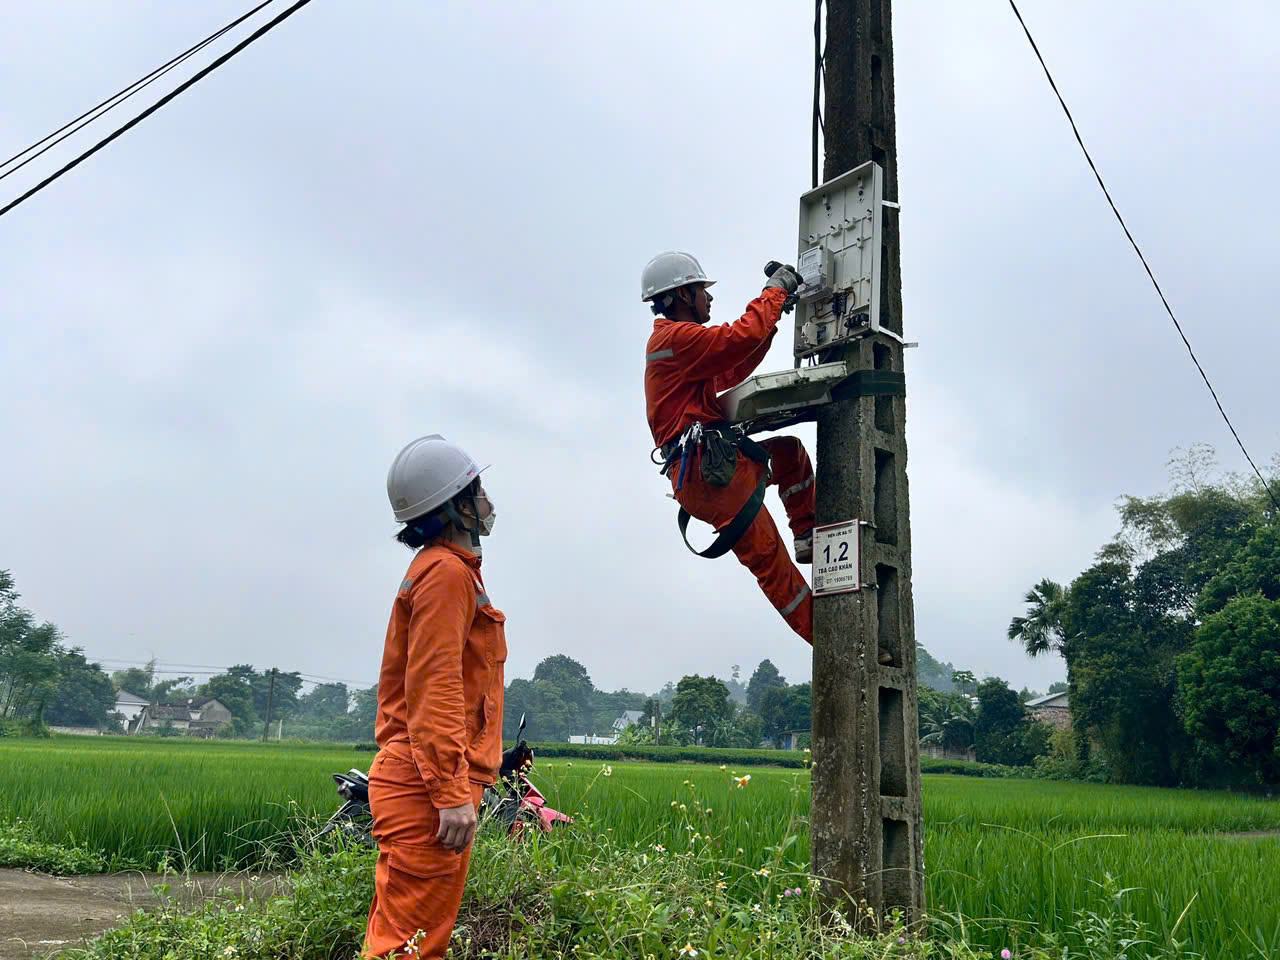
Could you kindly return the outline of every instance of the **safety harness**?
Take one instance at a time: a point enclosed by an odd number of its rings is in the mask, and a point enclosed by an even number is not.
[[[668,476],[678,461],[679,471],[676,477],[676,493],[682,489],[690,462],[697,456],[703,479],[710,485],[723,488],[728,486],[736,472],[738,451],[767,467],[753,492],[728,524],[720,530],[711,545],[700,552],[688,542],[687,528],[692,516],[682,505],[678,513],[678,526],[686,546],[697,556],[712,559],[722,556],[730,550],[751,525],[763,505],[766,489],[772,475],[769,455],[764,447],[746,435],[740,428],[726,424],[705,425],[696,421],[676,440],[659,447],[663,458],[660,475]]]

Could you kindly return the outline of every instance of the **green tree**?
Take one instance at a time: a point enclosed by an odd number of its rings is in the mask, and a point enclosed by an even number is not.
[[[1019,733],[1027,717],[1026,710],[1018,696],[1003,679],[989,677],[978,686],[979,703],[974,724],[974,748],[977,761],[1013,765],[1029,763],[1030,759],[1023,756]]]
[[[924,647],[920,646],[917,650],[916,667],[918,685],[931,688],[941,692],[950,692],[954,690],[952,679],[954,668],[952,664],[940,662],[929,653]]]
[[[664,712],[669,711],[671,704],[674,699],[676,688],[674,682],[668,681],[654,696],[662,706]]]
[[[504,739],[514,741],[517,735],[521,715],[527,715],[530,723],[536,724],[536,718],[528,716],[533,702],[533,684],[529,679],[517,678],[509,682],[504,693],[503,728]],[[534,729],[526,728],[526,739],[532,738]]]
[[[737,736],[734,742],[726,745],[730,746],[754,749],[761,745],[763,721],[759,715],[749,710],[743,709],[736,715],[735,720]]]
[[[19,595],[9,572],[0,570],[0,719],[18,719],[40,725],[43,711],[54,695],[59,677],[60,634],[52,623],[37,624],[30,611],[18,605]]]
[[[1056,681],[1058,682],[1051,683],[1046,694],[1051,695],[1059,693],[1064,693],[1068,692],[1068,684],[1064,681]]]
[[[1069,653],[1069,702],[1082,760],[1087,760],[1086,737],[1093,735],[1103,745],[1113,777],[1122,782],[1172,786],[1182,779],[1191,753],[1189,740],[1173,709],[1176,690],[1176,659],[1190,644],[1194,628],[1186,618],[1170,613],[1144,595],[1126,560],[1102,560],[1081,574],[1071,586],[1066,617],[1073,638]]]
[[[762,701],[766,690],[773,688],[785,688],[787,684],[785,679],[769,659],[765,659],[760,662],[748,682],[746,690],[746,703],[748,708],[758,714],[762,712]]]
[[[556,655],[543,659],[535,669],[532,682],[532,695],[529,707],[529,739],[563,741],[570,735],[592,733],[586,728],[592,724],[591,699],[594,688],[590,676],[583,665],[566,655]]]
[[[331,722],[345,717],[350,707],[350,694],[345,683],[339,682],[317,684],[312,690],[298,698],[296,716],[300,719]]]
[[[974,713],[972,705],[967,696],[957,693],[943,693],[925,687],[919,688],[918,705],[919,730],[922,744],[937,744],[948,750],[967,750],[974,742]]]
[[[196,692],[192,677],[186,676],[181,676],[157,681],[152,686],[149,698],[153,703],[168,702],[184,702],[194,696]]]
[[[272,670],[257,671],[250,664],[237,664],[228,669],[226,674],[246,682],[252,691],[254,710],[259,718],[266,718],[270,703],[270,720],[290,717],[296,712],[299,692],[303,682],[298,672],[285,672],[274,669],[274,686]]]
[[[357,742],[373,742],[375,728],[378,700],[378,689],[376,683],[370,687],[356,690],[352,696],[352,707],[347,720],[350,726],[344,738]]]
[[[1197,599],[1196,613],[1199,618],[1204,619],[1225,608],[1233,598],[1256,593],[1269,600],[1280,600],[1280,526],[1272,524],[1260,528],[1238,553],[1232,556],[1220,571],[1211,578]]]
[[[1255,593],[1229,599],[1220,611],[1211,614],[1200,628],[1193,646],[1179,661],[1179,683],[1187,731],[1195,738],[1197,753],[1210,765],[1222,765],[1256,783],[1280,784],[1280,601]]]
[[[951,678],[954,685],[960,692],[969,695],[975,692],[977,688],[977,681],[975,676],[972,671],[966,670],[954,671]]]
[[[689,675],[682,678],[677,686],[670,713],[672,724],[695,731],[700,728],[708,734],[720,723],[733,719],[734,708],[729,698],[729,690],[723,682],[712,676]],[[704,735],[700,738],[705,741],[709,738]]]
[[[154,658],[144,667],[132,667],[122,670],[116,671],[111,674],[111,680],[116,691],[126,691],[151,702],[158,702],[158,698],[153,695],[153,685],[155,681],[155,662]]]
[[[787,687],[772,687],[766,690],[761,706],[762,734],[764,738],[776,741],[786,731],[806,731],[810,729],[812,717],[811,696],[811,684],[805,683]]]
[[[108,715],[114,711],[115,691],[109,678],[98,663],[87,662],[80,647],[61,652],[58,658],[59,675],[56,688],[44,714],[45,722],[54,725],[91,727],[106,729],[112,725]]]
[[[613,730],[613,723],[627,711],[641,710],[647,698],[644,694],[623,689],[610,692],[596,689],[592,691],[590,698],[591,719],[588,724],[597,734],[604,735]]]
[[[1059,584],[1046,577],[1029,590],[1023,598],[1027,606],[1026,615],[1013,617],[1007,629],[1007,636],[1009,640],[1021,643],[1027,655],[1033,657],[1052,652],[1065,656],[1067,640],[1063,619],[1066,606],[1066,590]]]
[[[730,679],[725,683],[730,693],[730,698],[739,706],[745,706],[747,703],[747,686],[741,680],[741,668],[739,664],[733,664],[731,667],[731,674]]]

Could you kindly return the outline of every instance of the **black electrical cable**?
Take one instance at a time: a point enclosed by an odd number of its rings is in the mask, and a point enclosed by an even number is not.
[[[144,668],[153,664],[156,673],[175,674],[194,676],[206,676],[221,675],[230,671],[231,667],[200,664],[187,664],[158,661],[141,661],[115,658],[87,657],[87,661],[118,666]],[[311,682],[320,682],[343,683],[354,686],[362,686],[366,687],[376,685],[371,682],[304,673],[300,671],[279,670],[280,675],[295,673],[300,677]]]
[[[255,7],[198,43],[51,133],[0,164],[2,169],[32,151],[37,151],[16,165],[0,174],[0,180],[5,179],[130,98],[210,44],[270,4],[274,0],[264,0]]]
[[[1224,409],[1213,386],[1195,354],[1149,264],[1119,211],[1095,164],[1091,155],[1084,143],[1076,123],[1041,53],[1014,0],[1008,0],[1069,122],[1076,139],[1111,209],[1140,260],[1197,369],[1209,390],[1221,415],[1249,464],[1258,478],[1274,506],[1280,511],[1280,502],[1258,468]]]
[[[812,126],[812,188],[819,186],[819,131],[824,127],[821,114],[820,100],[823,72],[823,56],[821,42],[821,16],[823,0],[815,0],[814,37],[815,41],[815,58]]]
[[[43,189],[159,109],[303,7],[312,0],[298,0],[294,4],[250,35],[226,53],[215,60],[137,116],[67,164],[0,209],[0,217]]]

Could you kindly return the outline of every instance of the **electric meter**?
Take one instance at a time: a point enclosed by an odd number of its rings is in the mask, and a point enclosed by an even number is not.
[[[872,160],[800,196],[798,257],[797,268],[804,282],[796,294],[794,355],[797,367],[804,360],[841,343],[880,331],[879,311],[883,202],[883,171]]]

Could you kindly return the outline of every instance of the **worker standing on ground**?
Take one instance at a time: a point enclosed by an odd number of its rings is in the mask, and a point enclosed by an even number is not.
[[[380,748],[369,774],[370,806],[379,847],[374,896],[367,920],[364,957],[381,957],[394,950],[403,956],[443,959],[460,906],[483,788],[495,782],[502,760],[504,665],[507,655],[503,614],[491,603],[481,576],[481,537],[491,533],[497,515],[472,457],[437,434],[417,439],[402,449],[391,466],[386,487],[396,520],[405,523],[395,539],[415,552],[393,603],[379,678],[375,738]]]
[[[793,534],[797,563],[812,563],[812,535],[815,511],[814,473],[809,457],[797,437],[774,437],[757,444],[727,424],[716,395],[741,383],[751,375],[770,349],[785,303],[803,281],[792,266],[778,266],[741,318],[729,324],[707,328],[713,299],[707,288],[711,285],[697,260],[686,253],[666,252],[652,259],[642,271],[642,301],[649,302],[656,317],[646,350],[645,385],[648,423],[671,480],[676,500],[687,513],[732,536],[735,519],[763,485],[776,484]],[[791,560],[771,515],[756,501],[757,512],[730,548],[751,571],[768,599],[796,633],[812,644],[812,599],[807,581]]]

